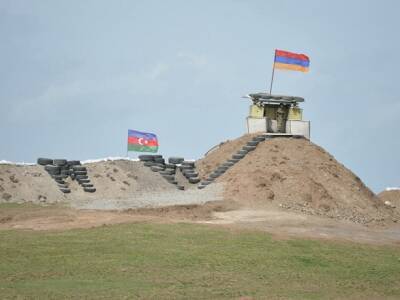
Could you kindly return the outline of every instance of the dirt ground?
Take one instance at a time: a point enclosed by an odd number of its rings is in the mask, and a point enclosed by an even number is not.
[[[344,241],[371,244],[384,244],[400,246],[400,224],[387,227],[368,227],[348,221],[341,221],[314,216],[299,214],[291,211],[277,210],[273,208],[263,210],[257,209],[246,209],[229,206],[231,204],[218,201],[208,203],[204,205],[192,205],[176,206],[153,209],[133,209],[120,211],[79,210],[56,206],[43,207],[39,206],[13,207],[0,210],[0,230],[14,229],[27,230],[67,230],[81,228],[88,228],[125,223],[141,223],[145,222],[158,223],[175,223],[180,222],[205,224],[211,226],[222,226],[237,230],[254,230],[268,232],[278,239],[297,238],[305,238]]]

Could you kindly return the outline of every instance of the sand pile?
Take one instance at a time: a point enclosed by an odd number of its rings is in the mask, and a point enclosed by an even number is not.
[[[256,149],[248,154],[215,181],[225,183],[224,199],[233,201],[244,207],[254,207],[277,206],[310,214],[326,216],[332,218],[350,220],[357,223],[384,222],[391,222],[399,220],[399,216],[394,210],[387,207],[367,188],[357,176],[338,162],[335,158],[320,147],[305,139],[283,138],[273,138],[260,143]],[[228,159],[253,136],[246,135],[238,139],[224,144],[201,160],[196,163],[201,176],[205,178],[209,172]]]
[[[153,172],[140,162],[121,160],[116,161],[108,161],[85,164],[92,181],[97,188],[96,192],[92,194],[85,193],[81,186],[75,181],[68,177],[67,181],[71,189],[71,194],[64,194],[60,192],[56,183],[47,173],[42,166],[35,165],[29,166],[9,165],[0,165],[0,202],[20,202],[51,203],[63,201],[74,200],[107,199],[129,199],[134,195],[169,191],[177,189],[164,180],[160,175]]]
[[[96,193],[86,193],[80,185],[69,177],[65,179],[72,193],[66,194],[62,193],[55,182],[45,170],[43,166],[34,165],[24,166],[9,164],[0,164],[0,203],[20,203],[27,202],[48,204],[53,203],[58,203],[80,209],[113,210],[122,210],[132,208],[152,208],[165,206],[180,205],[202,204],[208,201],[221,200],[221,187],[217,184],[209,189],[202,191],[198,190],[195,184],[189,184],[182,174],[178,180],[187,182],[184,190],[178,190],[176,186],[170,183],[158,172],[154,172],[142,162],[127,160],[115,160],[111,161],[99,161],[85,164],[90,179],[96,188]]]

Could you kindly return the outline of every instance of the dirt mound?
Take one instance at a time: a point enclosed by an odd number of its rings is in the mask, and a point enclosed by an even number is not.
[[[121,161],[109,161],[86,164],[89,176],[94,185],[97,189],[96,193],[87,193],[79,186],[77,182],[68,177],[67,181],[71,189],[71,194],[64,194],[60,192],[55,181],[49,176],[42,166],[35,165],[31,166],[7,165],[0,165],[0,202],[39,202],[52,203],[72,199],[111,198],[115,198],[119,199],[128,198],[133,194],[144,193],[151,191],[158,191],[175,190],[175,188],[164,180],[157,174],[151,171],[140,162],[120,160]]]
[[[257,207],[276,206],[309,214],[326,216],[332,218],[350,220],[354,222],[364,224],[372,222],[392,222],[399,219],[399,215],[384,205],[362,182],[357,176],[334,159],[334,157],[318,146],[305,139],[283,138],[272,138],[260,143],[255,150],[249,153],[215,181],[225,184],[224,199],[237,202],[243,207]],[[231,157],[233,153],[240,149],[252,136],[246,135],[238,139],[224,144],[201,160],[196,163],[201,175],[204,179],[211,171]]]

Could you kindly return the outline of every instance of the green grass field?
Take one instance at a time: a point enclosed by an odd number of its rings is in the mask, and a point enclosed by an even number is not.
[[[258,299],[271,298],[315,299],[324,298],[400,298],[400,249],[392,247],[376,247],[363,245],[303,240],[275,240],[263,232],[235,231],[203,225],[183,224],[142,224],[109,225],[92,229],[72,230],[60,232],[39,232],[15,230],[0,231],[0,298],[37,299],[71,298],[100,299],[140,298],[151,299],[225,299],[245,297]]]

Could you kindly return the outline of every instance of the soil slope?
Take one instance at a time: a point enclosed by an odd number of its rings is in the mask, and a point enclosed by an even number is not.
[[[244,207],[259,207],[276,206],[309,214],[326,216],[331,218],[348,220],[358,223],[366,224],[372,222],[396,222],[399,218],[399,214],[384,205],[363,183],[357,176],[337,161],[334,157],[318,146],[305,139],[281,138],[273,138],[260,143],[255,150],[251,152],[215,181],[225,183],[224,199],[233,201]],[[224,144],[201,160],[197,162],[197,166],[203,178],[219,165],[228,159],[249,140],[252,136],[246,135],[238,139]]]

